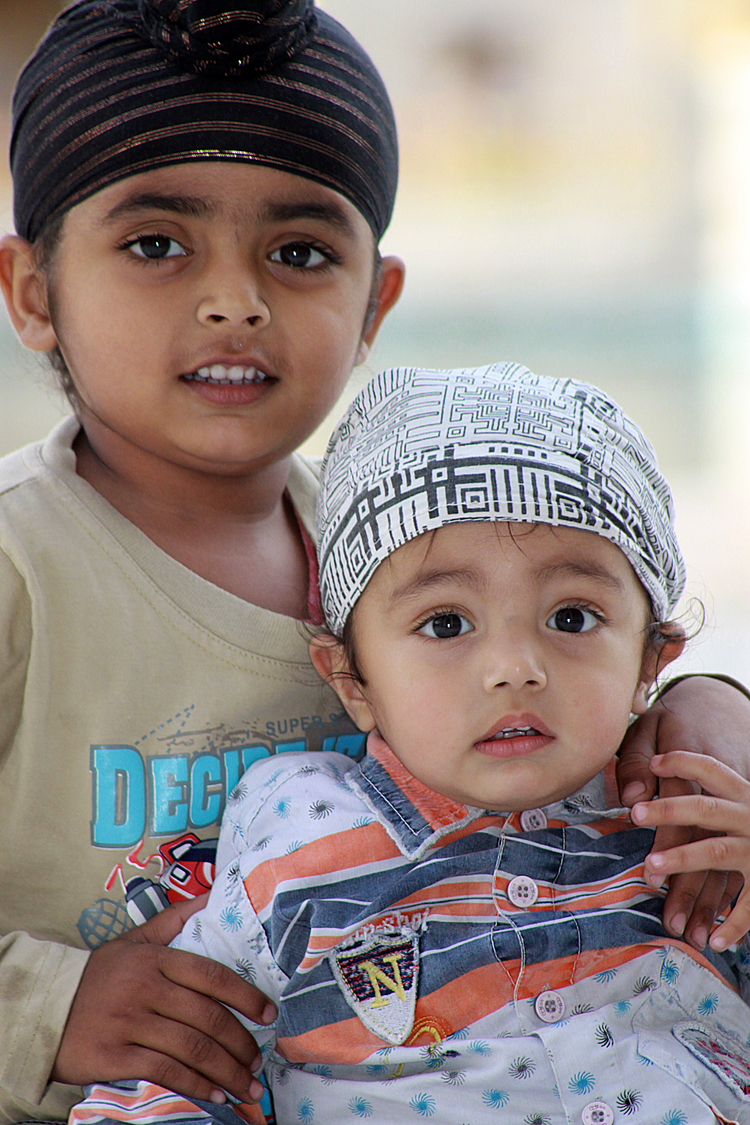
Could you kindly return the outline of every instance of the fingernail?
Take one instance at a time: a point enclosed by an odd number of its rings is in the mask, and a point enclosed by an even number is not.
[[[217,1105],[226,1103],[226,1095],[221,1089],[215,1089],[211,1091],[210,1100],[213,1104],[217,1104]]]
[[[629,805],[635,801],[646,793],[646,786],[641,782],[635,781],[627,784],[623,792],[622,798],[625,804]]]
[[[726,949],[728,944],[722,935],[713,935],[710,940],[710,945],[715,951],[722,952]]]
[[[251,1099],[255,1102],[260,1101],[264,1093],[264,1088],[261,1082],[255,1079],[250,1083],[249,1092]]]
[[[665,865],[665,857],[660,853],[650,853],[647,859],[649,866],[656,869],[662,869]]]
[[[669,923],[669,926],[673,933],[677,935],[683,935],[686,923],[686,915],[681,913],[674,916]]]
[[[640,822],[646,819],[647,811],[647,805],[640,803],[642,804],[635,804],[631,810],[631,818],[633,821]]]
[[[277,1008],[273,1003],[269,1002],[264,1008],[260,1018],[261,1025],[269,1025],[274,1022],[277,1017]]]
[[[701,925],[692,930],[691,937],[694,943],[701,949],[705,947],[708,939],[708,931],[706,927]]]

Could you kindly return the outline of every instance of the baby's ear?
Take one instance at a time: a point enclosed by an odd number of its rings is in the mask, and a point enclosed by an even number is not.
[[[309,650],[312,663],[318,673],[335,691],[351,719],[361,731],[368,732],[376,726],[375,718],[359,681],[351,670],[342,644],[331,635],[321,634],[311,640]]]
[[[23,346],[35,351],[50,351],[56,346],[57,341],[48,310],[45,278],[35,264],[33,247],[26,240],[14,235],[9,235],[0,239],[0,284],[11,321]]]
[[[684,648],[686,640],[683,628],[676,622],[666,622],[654,626],[654,635],[648,641],[642,664],[639,682],[634,695],[631,710],[634,714],[643,714],[649,707],[648,692],[664,668],[680,656]]]

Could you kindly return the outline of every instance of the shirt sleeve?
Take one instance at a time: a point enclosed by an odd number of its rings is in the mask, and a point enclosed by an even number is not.
[[[16,1121],[28,1115],[21,1103],[39,1107],[47,1092],[51,1072],[73,998],[89,956],[88,952],[52,942],[37,940],[24,933],[10,933],[0,939],[0,1085],[0,1120]],[[61,1093],[67,1087],[56,1087]]]
[[[206,907],[191,917],[183,930],[172,943],[174,947],[208,957],[227,966],[256,987],[277,1005],[288,980],[274,959],[263,926],[248,897],[243,880],[255,865],[256,857],[249,850],[239,850],[227,842],[220,852],[227,861],[215,878]],[[276,1027],[252,1023],[239,1013],[234,1013],[255,1039],[264,1056],[276,1042]],[[222,836],[229,834],[222,825]]]
[[[8,754],[20,722],[24,701],[24,697],[31,642],[31,607],[27,589],[23,578],[5,553],[0,550],[0,769]]]
[[[10,932],[0,937],[0,1120],[18,1121],[45,1100],[49,1079],[72,1001],[89,954],[59,943],[37,940],[22,932]],[[0,772],[10,752],[22,715],[31,641],[31,606],[24,579],[5,553],[0,550]],[[55,1095],[67,1091],[67,1087],[55,1086],[50,1100],[55,1106],[58,1099]],[[60,1104],[63,1111],[70,1099],[63,1096]]]

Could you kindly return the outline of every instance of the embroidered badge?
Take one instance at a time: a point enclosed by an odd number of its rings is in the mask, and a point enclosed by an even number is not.
[[[741,1043],[713,1028],[709,1028],[697,1022],[681,1022],[672,1027],[672,1034],[700,1061],[707,1066],[727,1084],[746,1097],[750,1094],[750,1058],[746,1055],[738,1053],[743,1049]]]
[[[409,926],[394,930],[381,931],[366,939],[339,947],[329,957],[334,975],[348,1004],[365,1026],[377,1036],[394,1045],[403,1043],[411,1032],[415,1013],[419,960],[419,937]]]

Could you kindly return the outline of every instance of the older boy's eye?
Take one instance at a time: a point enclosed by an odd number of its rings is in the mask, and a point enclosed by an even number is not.
[[[465,634],[473,630],[471,623],[464,616],[454,613],[436,615],[423,624],[419,630],[423,635],[437,639],[446,639]]]
[[[566,606],[555,611],[547,621],[547,626],[555,630],[570,633],[576,633],[587,632],[600,623],[599,618],[590,610],[574,606]]]
[[[147,235],[138,238],[129,243],[128,247],[136,256],[151,260],[160,260],[172,257],[185,256],[186,252],[182,246],[175,240],[167,236],[161,235]]]
[[[325,264],[329,261],[325,254],[308,243],[300,242],[292,242],[284,245],[270,254],[270,260],[293,268],[308,269],[314,269]]]

